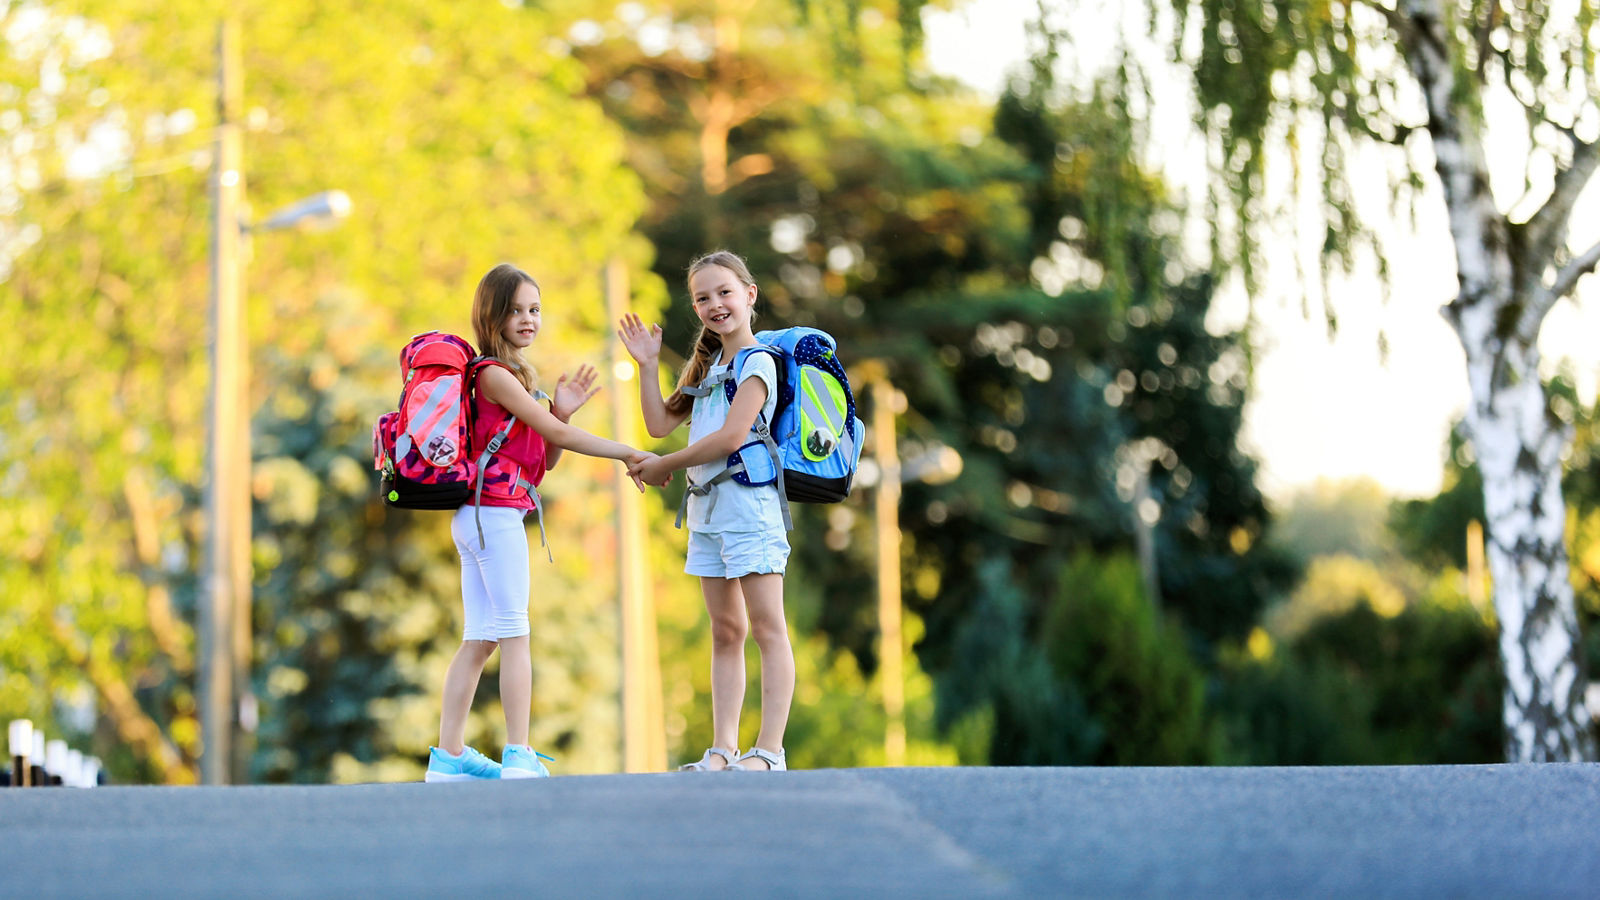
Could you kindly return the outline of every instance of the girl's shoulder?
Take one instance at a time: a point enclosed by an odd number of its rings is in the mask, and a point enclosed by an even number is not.
[[[755,368],[776,370],[778,351],[768,345],[762,344],[756,344],[740,350],[736,357],[737,363],[740,367],[741,374],[750,371]]]
[[[485,402],[499,406],[521,394],[532,394],[537,397],[542,393],[527,388],[515,370],[503,361],[491,358],[486,358],[482,361],[473,364],[474,381],[472,394],[475,401]]]

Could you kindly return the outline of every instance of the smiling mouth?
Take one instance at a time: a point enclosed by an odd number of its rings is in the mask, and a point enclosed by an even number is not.
[[[713,323],[720,323],[727,320],[731,314],[729,313],[723,313],[711,317],[709,321]]]

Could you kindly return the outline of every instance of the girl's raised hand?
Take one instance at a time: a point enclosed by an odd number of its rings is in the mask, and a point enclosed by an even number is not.
[[[570,380],[565,372],[559,378],[552,397],[552,413],[564,422],[569,420],[574,413],[601,389],[595,383],[598,373],[591,365],[582,364],[575,377]]]
[[[653,324],[647,329],[639,316],[629,312],[620,320],[617,335],[636,362],[645,367],[658,362],[662,344],[662,328],[657,324]]]

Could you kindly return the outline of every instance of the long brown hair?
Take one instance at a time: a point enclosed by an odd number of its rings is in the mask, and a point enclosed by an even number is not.
[[[683,388],[695,386],[705,378],[713,359],[722,348],[720,337],[706,328],[702,320],[693,344],[692,349],[680,373],[675,391],[666,399],[666,408],[673,416],[687,413],[692,407],[693,398],[683,393]],[[727,250],[717,250],[700,256],[691,263],[686,273],[686,283],[690,285],[691,305],[693,301],[692,277],[698,272],[708,267],[719,266],[732,272],[741,283],[748,287],[755,287],[756,283],[744,259]],[[752,320],[756,317],[752,310]]]
[[[539,285],[531,275],[508,263],[503,263],[494,267],[480,280],[475,293],[472,318],[480,353],[494,357],[505,363],[527,391],[533,391],[537,378],[532,366],[522,355],[522,351],[504,339],[503,328],[513,309],[515,296],[524,282],[539,290]]]

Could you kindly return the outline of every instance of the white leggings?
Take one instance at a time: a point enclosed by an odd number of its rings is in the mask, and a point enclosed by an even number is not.
[[[451,533],[462,562],[462,589],[464,612],[463,640],[497,641],[530,634],[528,612],[530,588],[529,548],[523,510],[504,507],[475,507],[469,504],[459,508],[452,519]],[[479,542],[477,513],[480,519],[486,547]]]

